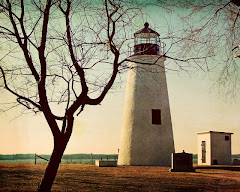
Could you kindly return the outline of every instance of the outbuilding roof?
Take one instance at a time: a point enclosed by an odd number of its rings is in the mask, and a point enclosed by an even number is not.
[[[199,132],[196,134],[203,134],[210,133],[214,133],[227,134],[232,134],[234,133],[226,132],[212,131],[205,131],[203,132]]]

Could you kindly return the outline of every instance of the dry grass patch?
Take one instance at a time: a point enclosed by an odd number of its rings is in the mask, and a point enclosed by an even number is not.
[[[64,165],[60,165],[59,171],[53,187],[53,191],[105,191],[103,192],[112,191],[192,191],[240,191],[240,172],[221,170],[199,170],[195,173],[170,173],[168,167],[151,167],[135,166],[105,167],[100,168],[93,165]],[[0,164],[0,191],[36,191],[37,186],[43,175],[46,165],[20,164]]]

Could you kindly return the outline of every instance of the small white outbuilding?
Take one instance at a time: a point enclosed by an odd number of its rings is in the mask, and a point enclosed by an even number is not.
[[[222,132],[212,131],[206,131],[208,132],[203,132],[197,133],[198,135],[198,165],[230,165],[232,164],[231,157],[231,136],[233,133]]]

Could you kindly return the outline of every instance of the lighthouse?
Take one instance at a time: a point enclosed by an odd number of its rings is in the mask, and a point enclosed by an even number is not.
[[[122,131],[120,149],[118,161],[118,165],[136,165],[149,166],[153,165],[166,166],[171,166],[171,153],[174,153],[174,143],[168,94],[164,62],[166,59],[164,56],[164,45],[159,38],[160,35],[155,31],[149,28],[149,24],[145,22],[144,28],[138,31],[134,35],[134,54],[128,58],[129,62],[129,68],[126,89],[126,93],[124,111]]]

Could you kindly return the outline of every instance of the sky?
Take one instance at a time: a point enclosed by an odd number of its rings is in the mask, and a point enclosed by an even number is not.
[[[240,102],[239,97],[225,101],[225,98],[219,96],[216,91],[212,90],[213,81],[209,79],[202,73],[197,76],[190,77],[184,72],[179,74],[167,70],[167,80],[174,139],[176,153],[183,151],[191,153],[197,154],[197,132],[208,131],[215,131],[232,132],[232,154],[240,154]],[[122,83],[113,91],[107,95],[101,105],[95,106],[86,106],[81,115],[76,118],[72,135],[66,149],[65,154],[85,153],[104,153],[108,154],[117,153],[120,146],[124,102],[125,100],[125,90],[127,73],[122,75]],[[51,154],[53,146],[53,140],[52,135],[44,118],[42,115],[35,115],[31,113],[20,115],[22,110],[15,108],[5,114],[0,114],[0,128],[1,132],[0,137],[0,154],[15,154],[24,153]],[[149,17],[143,18],[155,27],[161,35],[161,30],[165,30],[164,25],[157,23],[159,18],[165,19],[162,12],[151,9]],[[0,95],[1,103],[5,102],[9,102],[15,98],[10,94],[5,92]],[[176,21],[172,21],[173,26]],[[168,63],[173,61],[166,60]]]
[[[185,75],[181,76],[167,73],[167,79],[173,130],[176,153],[184,150],[190,153],[197,153],[197,132],[207,131],[211,130],[216,131],[232,132],[232,153],[236,154],[240,153],[240,142],[239,138],[240,134],[240,103],[238,99],[237,103],[233,100],[229,102],[224,101],[223,98],[218,98],[215,93],[210,93],[212,82],[204,79],[189,78]],[[87,106],[83,112],[75,121],[73,133],[66,150],[64,154],[87,153],[108,153],[106,154],[116,153],[120,145],[124,100],[125,100],[125,80],[120,89],[114,93],[108,94],[106,98],[100,106]],[[16,118],[21,110],[13,109],[7,116],[2,114],[1,119],[0,154],[36,153],[39,154],[50,154],[52,150],[53,144],[52,136],[47,124],[41,115],[24,114]],[[5,97],[9,98],[12,95],[6,94]],[[126,81],[126,74],[124,78]]]

